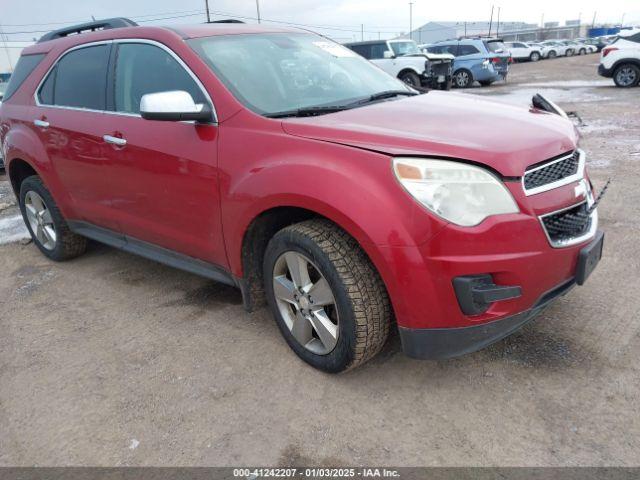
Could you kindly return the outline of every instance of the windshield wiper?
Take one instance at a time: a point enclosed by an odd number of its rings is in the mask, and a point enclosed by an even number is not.
[[[333,113],[353,108],[372,102],[397,96],[411,96],[418,95],[418,93],[406,90],[390,90],[377,93],[355,102],[343,105],[319,106],[305,107],[291,110],[265,114],[266,117],[271,118],[298,117],[305,117]]]
[[[299,117],[313,116],[336,112],[340,111],[345,110],[352,107],[344,105],[345,106],[336,105],[334,106],[326,106],[306,107],[287,111],[277,112],[264,115],[270,118]]]
[[[355,104],[359,104],[359,105],[380,100],[397,96],[415,96],[419,93],[406,90],[390,90],[386,91],[379,92],[368,97],[362,100],[357,101]]]

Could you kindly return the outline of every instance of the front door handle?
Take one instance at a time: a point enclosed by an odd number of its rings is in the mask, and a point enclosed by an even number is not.
[[[107,143],[113,144],[119,146],[125,146],[127,143],[126,139],[117,137],[110,135],[103,135],[103,140]]]
[[[45,129],[49,127],[50,126],[49,122],[45,121],[46,120],[35,119],[33,122],[35,126]]]

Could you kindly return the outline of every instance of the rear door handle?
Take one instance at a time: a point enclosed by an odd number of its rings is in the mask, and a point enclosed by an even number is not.
[[[35,119],[33,122],[35,126],[42,128],[47,128],[50,126],[49,122],[45,121],[46,120]]]
[[[119,146],[125,146],[127,143],[126,139],[117,137],[110,135],[103,135],[103,140],[107,143],[113,144]]]

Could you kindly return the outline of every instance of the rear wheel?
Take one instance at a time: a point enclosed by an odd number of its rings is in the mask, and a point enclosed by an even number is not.
[[[565,54],[568,57],[570,57],[574,55],[574,50],[572,49],[568,49]]]
[[[327,372],[335,373],[355,367],[369,360],[381,349],[387,338],[391,315],[391,308],[386,290],[376,270],[355,240],[335,225],[325,220],[311,220],[285,227],[269,241],[265,255],[264,266],[265,288],[270,307],[280,329],[288,344],[300,358],[314,367]]]
[[[20,207],[24,221],[35,244],[45,256],[53,260],[58,261],[70,259],[80,255],[86,250],[87,241],[84,237],[74,234],[69,228],[53,198],[42,182],[39,176],[30,176],[22,182],[20,189]]]
[[[455,87],[460,88],[466,88],[470,87],[473,83],[473,76],[470,70],[462,69],[455,72],[453,78],[453,83]]]
[[[579,55],[586,55],[587,52],[585,48],[581,48],[579,52]]]
[[[623,64],[617,67],[614,72],[613,77],[615,83],[617,87],[626,88],[633,87],[638,85],[640,81],[640,69],[637,65],[626,63],[628,64]]]
[[[557,57],[557,52],[554,50],[550,50],[547,57],[552,59]]]
[[[530,61],[535,62],[539,61],[540,59],[540,53],[538,52],[532,52],[529,57]]]
[[[401,73],[398,78],[405,83],[413,87],[419,87],[421,86],[420,77],[415,72],[411,71],[407,71]]]

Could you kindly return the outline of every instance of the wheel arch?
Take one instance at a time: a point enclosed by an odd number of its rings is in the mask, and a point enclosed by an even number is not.
[[[618,68],[624,64],[632,64],[638,67],[640,67],[640,59],[630,58],[622,58],[624,59],[617,60],[612,66],[610,70],[613,72]]]
[[[18,157],[13,157],[7,165],[6,169],[13,191],[17,198],[19,197],[21,184],[27,177],[35,175],[40,175],[36,169],[30,162]]]
[[[266,301],[264,292],[262,268],[265,253],[268,243],[278,231],[290,225],[314,218],[326,220],[340,228],[355,240],[367,256],[382,279],[384,285],[387,286],[385,268],[379,253],[370,237],[356,224],[330,207],[319,205],[315,208],[309,208],[309,202],[307,198],[302,202],[289,202],[285,205],[272,206],[265,208],[255,215],[244,229],[241,245],[239,252],[229,252],[232,269],[236,271],[237,282],[242,290],[244,305],[247,310],[252,311],[264,305]],[[240,261],[241,273],[233,268],[238,259]]]
[[[417,75],[420,76],[421,74],[418,70],[411,66],[409,66],[401,69],[395,77],[399,78],[404,74],[408,73],[412,73]]]

